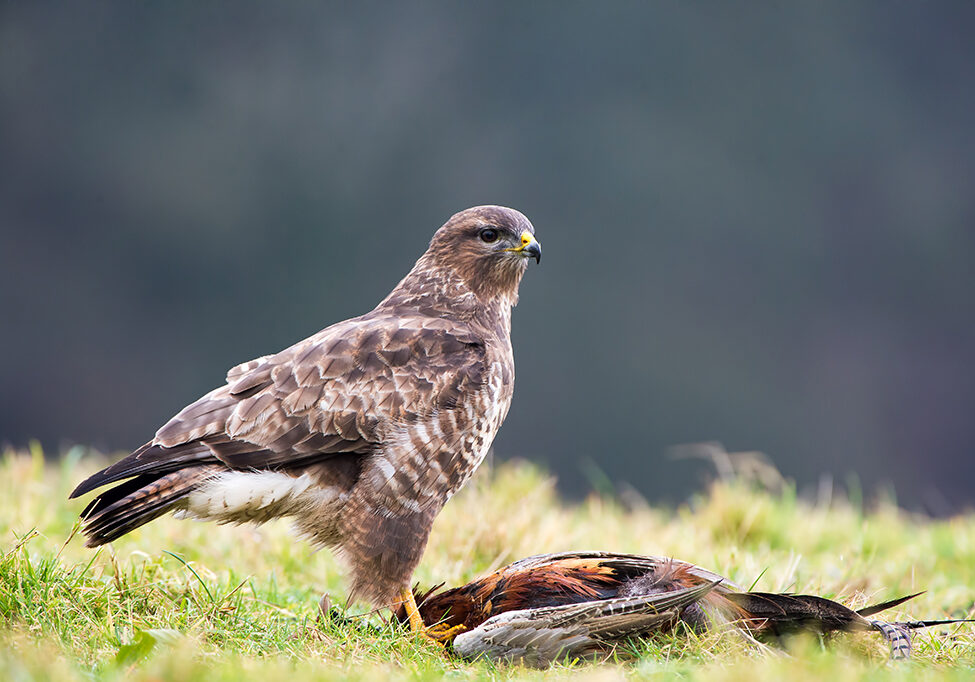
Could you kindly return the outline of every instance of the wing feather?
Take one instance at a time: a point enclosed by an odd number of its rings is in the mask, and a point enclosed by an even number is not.
[[[483,368],[483,346],[467,325],[449,321],[386,315],[358,317],[335,325],[279,353],[237,365],[227,373],[227,383],[187,406],[159,429],[154,440],[80,484],[72,494],[72,498],[112,482],[141,475],[163,475],[195,464],[221,464],[231,469],[272,469],[305,465],[342,453],[366,454],[377,449],[391,424],[410,423],[456,404],[460,391],[481,384]]]

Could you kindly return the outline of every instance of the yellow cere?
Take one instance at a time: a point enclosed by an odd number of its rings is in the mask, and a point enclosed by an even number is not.
[[[521,246],[514,248],[506,249],[509,251],[516,252],[520,252],[526,248],[530,244],[534,241],[534,238],[530,232],[524,232],[521,236]]]

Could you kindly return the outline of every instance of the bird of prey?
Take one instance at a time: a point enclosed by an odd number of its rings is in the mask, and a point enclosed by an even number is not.
[[[919,595],[910,595],[855,611],[832,600],[816,596],[743,591],[715,573],[689,563],[660,557],[594,552],[569,552],[528,557],[463,586],[444,590],[437,588],[416,596],[424,623],[436,626],[456,653],[470,659],[482,657],[543,668],[554,661],[592,657],[609,651],[627,639],[672,629],[679,621],[698,631],[729,622],[758,637],[773,638],[803,630],[822,633],[838,631],[878,631],[890,642],[892,659],[910,656],[912,629],[965,621],[959,620],[916,621],[889,623],[870,619],[873,615]],[[405,613],[401,607],[396,615],[403,621]]]
[[[292,517],[297,531],[318,545],[331,547],[346,564],[351,582],[349,599],[362,598],[379,607],[404,603],[414,629],[423,629],[408,583],[424,550],[435,516],[481,463],[508,411],[513,392],[514,368],[510,336],[511,308],[517,303],[519,286],[529,260],[540,261],[541,249],[529,220],[518,211],[500,206],[480,206],[454,214],[436,233],[414,267],[378,306],[366,314],[333,325],[282,351],[240,364],[227,372],[226,383],[193,402],[164,424],[147,444],[78,485],[71,498],[113,483],[95,497],[83,512],[88,547],[109,542],[171,510],[184,517],[228,523],[263,522],[276,517]]]

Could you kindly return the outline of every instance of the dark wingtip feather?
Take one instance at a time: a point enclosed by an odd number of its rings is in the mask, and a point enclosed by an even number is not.
[[[103,481],[105,469],[90,476],[79,484],[69,495],[67,499],[74,499],[104,485],[108,481]],[[86,512],[89,510],[86,507]],[[86,515],[83,512],[82,516]]]
[[[119,461],[93,474],[81,482],[69,495],[69,499],[73,499],[92,491],[98,488],[118,480],[135,476],[140,473],[140,457],[153,446],[151,442],[145,444]]]
[[[72,499],[114,482],[147,474],[154,478],[184,468],[218,461],[206,443],[199,441],[193,441],[185,444],[168,448],[151,442],[147,443],[119,461],[92,475],[80,483],[68,497]]]

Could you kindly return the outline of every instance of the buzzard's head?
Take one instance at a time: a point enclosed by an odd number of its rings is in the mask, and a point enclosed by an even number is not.
[[[479,297],[516,296],[519,283],[530,259],[540,263],[541,247],[534,235],[534,227],[521,212],[506,207],[489,205],[467,209],[452,216],[434,235],[428,253],[442,267],[447,267],[460,276]]]

